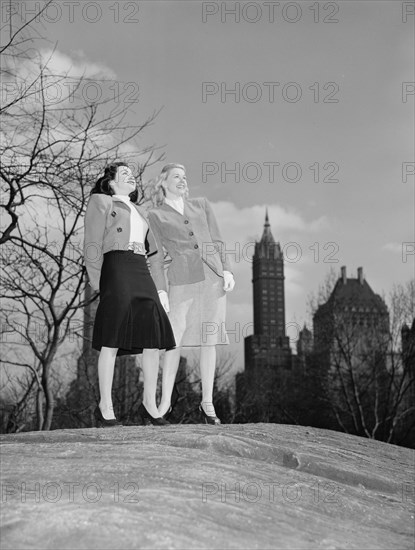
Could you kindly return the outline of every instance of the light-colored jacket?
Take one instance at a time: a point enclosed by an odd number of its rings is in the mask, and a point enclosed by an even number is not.
[[[103,255],[107,252],[115,250],[128,250],[130,234],[130,209],[123,201],[108,195],[99,193],[91,195],[86,209],[85,222],[84,245],[84,259],[91,286],[94,290],[98,290],[103,260]],[[149,255],[158,255],[156,242],[153,234],[149,228],[146,235],[143,253]],[[144,208],[134,205],[139,213],[148,224],[147,213]]]
[[[223,270],[232,271],[221,234],[211,206],[206,198],[192,198],[184,201],[184,214],[182,215],[172,207],[165,203],[161,206],[148,211],[148,220],[156,241],[159,252],[164,248],[172,260],[167,271],[167,277],[170,285],[181,285],[199,282],[205,279],[203,264],[204,262],[218,275],[223,277]],[[159,253],[150,258],[151,273],[158,290],[167,290],[163,261],[163,254]]]

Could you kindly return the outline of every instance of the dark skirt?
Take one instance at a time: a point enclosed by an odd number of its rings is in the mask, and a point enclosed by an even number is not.
[[[171,349],[175,347],[174,335],[167,315],[160,302],[157,290],[150,274],[145,256],[128,251],[112,251],[105,254],[101,271],[100,284],[100,299],[96,314],[93,333],[92,348],[101,351],[101,347],[118,348],[117,356],[124,355],[140,354],[146,348]]]

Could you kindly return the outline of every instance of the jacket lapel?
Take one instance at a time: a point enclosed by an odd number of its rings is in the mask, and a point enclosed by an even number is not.
[[[148,219],[148,215],[146,210],[141,206],[134,204],[135,207],[141,216],[147,221]]]
[[[174,212],[178,215],[182,217],[183,217],[187,214],[185,214],[186,210],[186,202],[184,199],[184,210],[182,215],[178,210],[177,210],[170,205],[164,202],[160,207],[162,209],[163,209],[168,212]]]
[[[131,205],[133,205],[139,213],[144,219],[147,223],[148,219],[147,213],[146,211],[143,207],[131,202]],[[112,200],[118,202],[118,204],[122,204],[128,208],[128,205],[122,200],[116,197],[112,196]]]

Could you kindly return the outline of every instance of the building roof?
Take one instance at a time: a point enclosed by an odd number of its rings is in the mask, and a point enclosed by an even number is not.
[[[271,231],[270,226],[268,215],[268,211],[266,207],[266,211],[265,220],[263,234],[260,243],[275,243],[275,239],[274,238]]]
[[[343,311],[367,313],[379,313],[388,314],[387,306],[379,295],[374,292],[366,280],[362,280],[350,278],[344,279],[341,276],[336,283],[334,288],[328,300],[317,309],[316,314],[320,314],[325,313],[329,310],[340,308]]]
[[[268,210],[266,209],[265,221],[264,226],[263,233],[260,241],[255,243],[255,255],[260,258],[275,259],[282,258],[282,254],[280,244],[276,242],[272,234],[270,226],[268,214]]]

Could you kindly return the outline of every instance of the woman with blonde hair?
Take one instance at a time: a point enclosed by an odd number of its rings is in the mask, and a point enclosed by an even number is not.
[[[162,396],[158,411],[163,417],[171,408],[171,398],[180,358],[181,347],[198,347],[200,351],[200,369],[202,388],[202,400],[199,408],[205,423],[220,424],[213,403],[213,390],[216,361],[216,344],[229,344],[225,328],[226,304],[226,293],[232,290],[235,284],[218,225],[211,206],[205,198],[189,199],[185,167],[180,164],[166,164],[150,190],[154,206],[148,213],[148,220],[159,250],[164,250],[171,259],[167,272],[168,287],[167,287],[162,254],[150,259],[152,275],[159,293],[161,302],[169,315],[177,347],[172,350],[166,351],[163,365]]]

